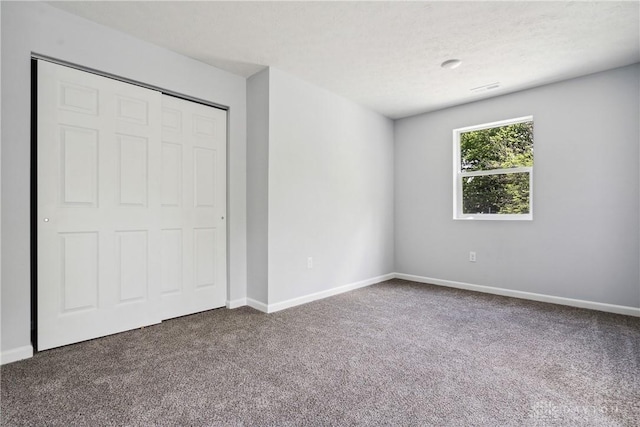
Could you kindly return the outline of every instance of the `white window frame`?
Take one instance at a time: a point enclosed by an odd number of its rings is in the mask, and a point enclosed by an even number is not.
[[[533,116],[526,116],[516,118],[477,125],[460,128],[453,130],[453,220],[522,220],[529,221],[533,220],[533,167],[522,167],[502,169],[496,169],[468,172],[462,172],[461,165],[460,135],[467,132],[492,128],[525,122],[533,121]],[[494,175],[501,174],[510,174],[513,173],[529,173],[529,213],[525,214],[464,214],[462,211],[463,204],[462,199],[462,182],[465,177]]]

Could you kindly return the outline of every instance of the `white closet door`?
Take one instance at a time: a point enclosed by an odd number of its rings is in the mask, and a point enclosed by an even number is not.
[[[224,306],[226,301],[226,155],[227,115],[226,111],[168,96],[162,95],[162,106],[161,225],[161,311],[163,319],[175,317]]]
[[[39,61],[38,68],[38,292],[38,349],[42,350],[160,322],[160,315],[161,247],[166,236],[160,232],[160,168],[162,156],[161,141],[161,93],[43,61]]]

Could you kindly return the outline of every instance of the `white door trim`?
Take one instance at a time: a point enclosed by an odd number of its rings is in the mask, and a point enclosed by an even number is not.
[[[71,62],[45,55],[36,53],[32,53],[31,58],[36,60],[49,62],[60,65],[108,78],[130,84],[157,91],[163,94],[172,96],[223,110],[230,111],[230,107],[200,98],[173,91],[169,89],[153,85],[133,79],[95,69]]]

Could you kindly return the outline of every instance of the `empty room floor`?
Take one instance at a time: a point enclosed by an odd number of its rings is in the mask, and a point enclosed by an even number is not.
[[[569,425],[640,426],[640,318],[618,315],[397,280],[393,280],[272,314],[265,314],[247,307],[231,310],[219,309],[171,320],[153,326],[39,353],[32,358],[1,367],[1,425],[193,425],[279,425]]]

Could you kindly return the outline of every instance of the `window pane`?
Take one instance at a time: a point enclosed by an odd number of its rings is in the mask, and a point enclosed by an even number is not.
[[[461,171],[465,172],[496,169],[503,169],[517,167],[528,167],[533,166],[533,122],[529,121],[498,127],[467,132],[460,134]]]
[[[529,214],[529,172],[517,173],[462,177],[463,209],[463,214]]]

